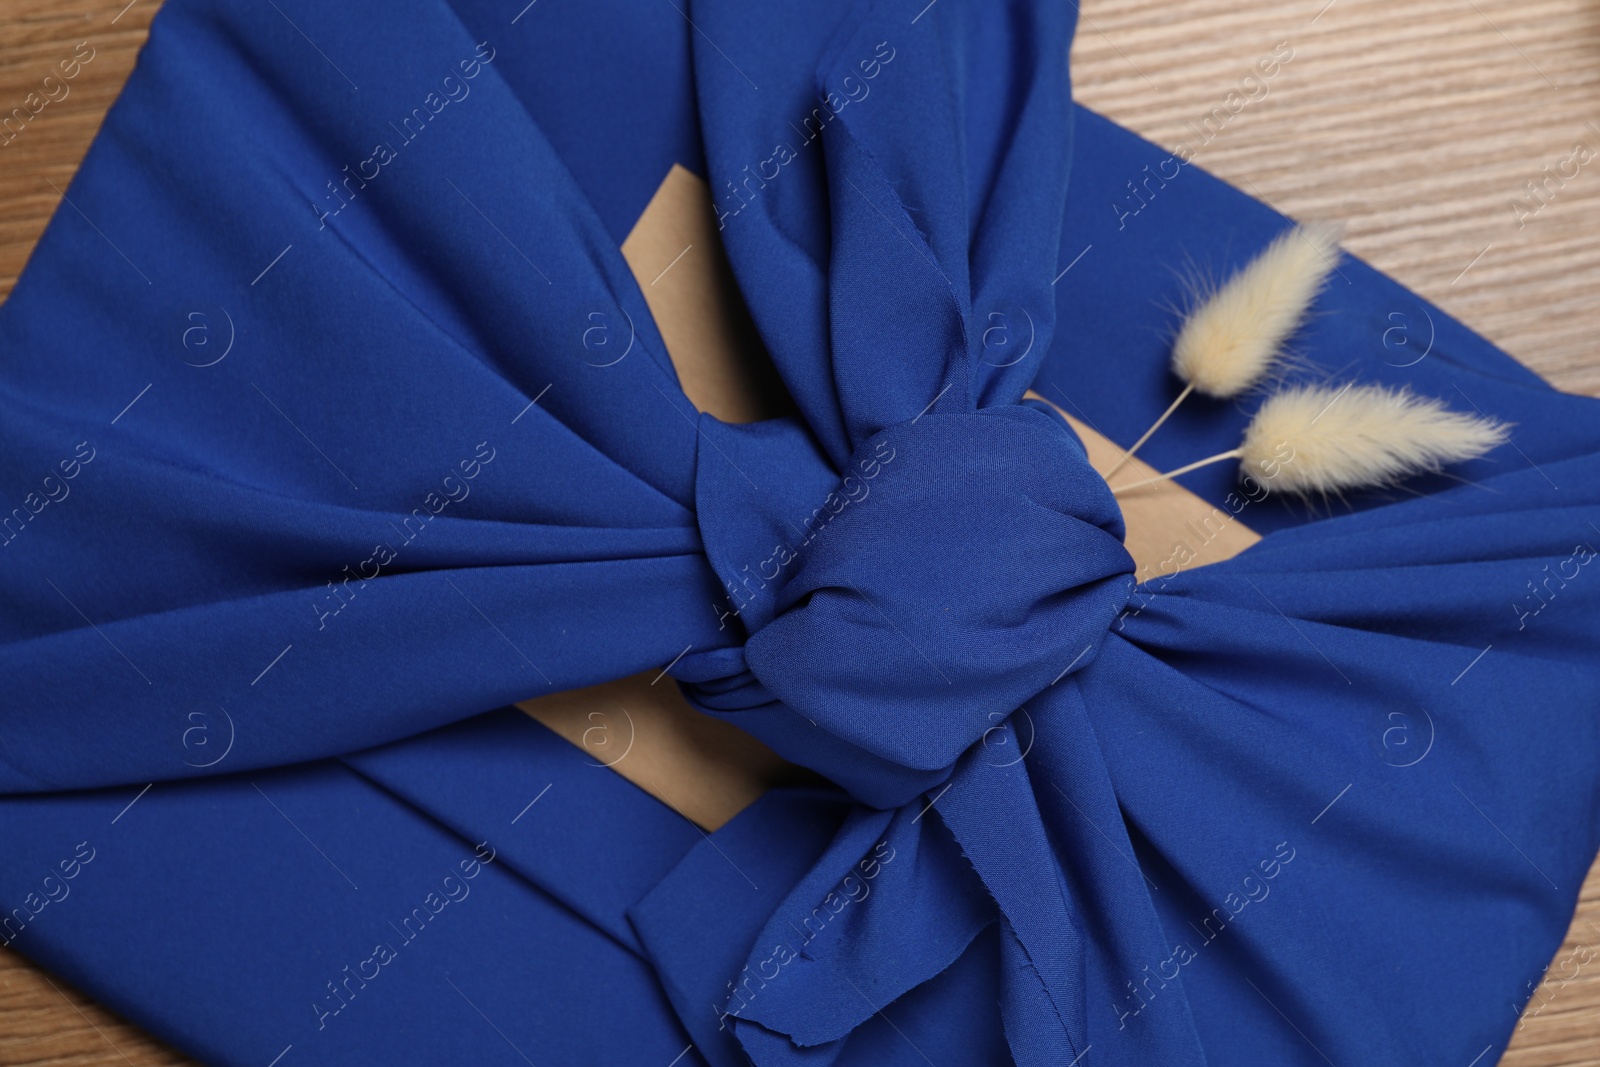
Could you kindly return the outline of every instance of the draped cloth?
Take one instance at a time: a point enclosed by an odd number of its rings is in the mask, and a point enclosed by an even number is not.
[[[1562,933],[1600,834],[1595,710],[1600,706],[1600,426],[1593,401],[1556,393],[1490,345],[1362,263],[1345,258],[1297,343],[1310,371],[1403,385],[1515,423],[1512,445],[1413,489],[1309,508],[1268,497],[1247,513],[1265,539],[1228,563],[1135,576],[1116,504],[1069,427],[1029,387],[1127,442],[1162,408],[1174,265],[1241,263],[1286,225],[1270,210],[1070,102],[1071,4],[835,2],[758,10],[730,3],[495,10],[484,4],[230,6],[173,0],[0,319],[5,520],[0,833],[6,941],[206,1062],[565,1063],[1412,1063],[1501,1049]],[[837,785],[775,791],[708,837],[505,705],[666,665],[691,700]],[[671,162],[706,173],[738,287],[794,406],[788,416],[735,426],[693,411],[617,244]],[[1193,403],[1148,448],[1161,468],[1232,446],[1249,409]],[[1221,506],[1233,475],[1211,469],[1189,483]],[[996,354],[993,327],[1028,332],[1023,355]]]

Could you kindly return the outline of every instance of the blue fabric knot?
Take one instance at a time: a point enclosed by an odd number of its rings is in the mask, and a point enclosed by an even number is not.
[[[1133,586],[1120,511],[1068,426],[1043,407],[1004,405],[978,411],[931,412],[867,437],[841,471],[833,468],[796,423],[785,420],[736,428],[705,417],[696,491],[698,518],[709,558],[728,592],[722,620],[741,623],[749,636],[743,647],[684,658],[677,671],[704,710],[730,714],[790,759],[826,774],[869,805],[897,807],[945,777],[960,755],[1062,674],[1088,664]]]

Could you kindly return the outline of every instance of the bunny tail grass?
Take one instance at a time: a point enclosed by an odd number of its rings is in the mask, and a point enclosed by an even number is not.
[[[1111,468],[1103,475],[1107,479],[1118,472],[1164,423],[1176,410],[1195,388],[1193,383],[1185,387],[1163,413],[1133,445],[1129,447]]]
[[[1339,390],[1317,386],[1293,387],[1267,398],[1251,422],[1240,447],[1241,470],[1275,489],[1302,495],[1339,493],[1347,490],[1392,485],[1411,475],[1438,472],[1446,465],[1480,457],[1508,440],[1508,425],[1495,420],[1450,410],[1438,400],[1374,385],[1348,385]]]
[[[1118,496],[1126,492],[1161,483],[1206,466],[1232,459],[1239,459],[1243,457],[1243,449],[1233,449],[1186,465],[1171,471],[1149,478],[1110,489],[1113,495]]]
[[[1338,259],[1338,227],[1326,224],[1305,224],[1286,229],[1248,265],[1189,312],[1174,344],[1172,371],[1187,384],[1170,406],[1106,473],[1107,478],[1117,473],[1195,390],[1219,400],[1233,397],[1255,385],[1269,374],[1283,355],[1283,344],[1303,320],[1315,296]]]
[[[1303,224],[1287,230],[1189,314],[1173,346],[1173,372],[1203,394],[1219,399],[1234,397],[1264,379],[1282,355],[1284,341],[1297,329],[1338,258],[1338,228],[1325,224]]]

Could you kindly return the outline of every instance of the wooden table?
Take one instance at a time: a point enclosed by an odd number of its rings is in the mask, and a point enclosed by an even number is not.
[[[1293,216],[1341,220],[1347,225],[1347,247],[1467,322],[1565,390],[1600,395],[1600,357],[1595,350],[1600,288],[1600,7],[1582,0],[1301,0],[1267,6],[1213,0],[1084,0],[1075,57],[1079,99],[1167,147],[1202,142],[1196,162]],[[0,115],[19,105],[81,41],[94,50],[63,98],[49,104],[0,150],[0,297],[9,291],[134,60],[158,0],[100,3],[90,0],[0,0]],[[0,1066],[149,1067],[190,1063],[9,951],[0,951]],[[1599,866],[1588,881],[1576,919],[1503,1062],[1510,1067],[1600,1067],[1600,962],[1582,963],[1600,943]],[[1594,161],[1532,201],[1526,185],[1559,170],[1580,143],[1597,154]],[[1269,82],[1246,82],[1258,58],[1275,51],[1293,56]]]

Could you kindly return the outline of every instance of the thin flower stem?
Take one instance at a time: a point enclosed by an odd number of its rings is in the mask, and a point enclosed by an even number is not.
[[[1120,458],[1104,476],[1108,479],[1118,472],[1179,407],[1195,388],[1194,383],[1189,383],[1180,393],[1167,409],[1147,430]]]
[[[1113,495],[1119,495],[1132,490],[1166,481],[1203,467],[1227,460],[1242,458],[1242,449],[1233,449],[1189,464],[1174,470],[1154,477],[1112,488]]]

